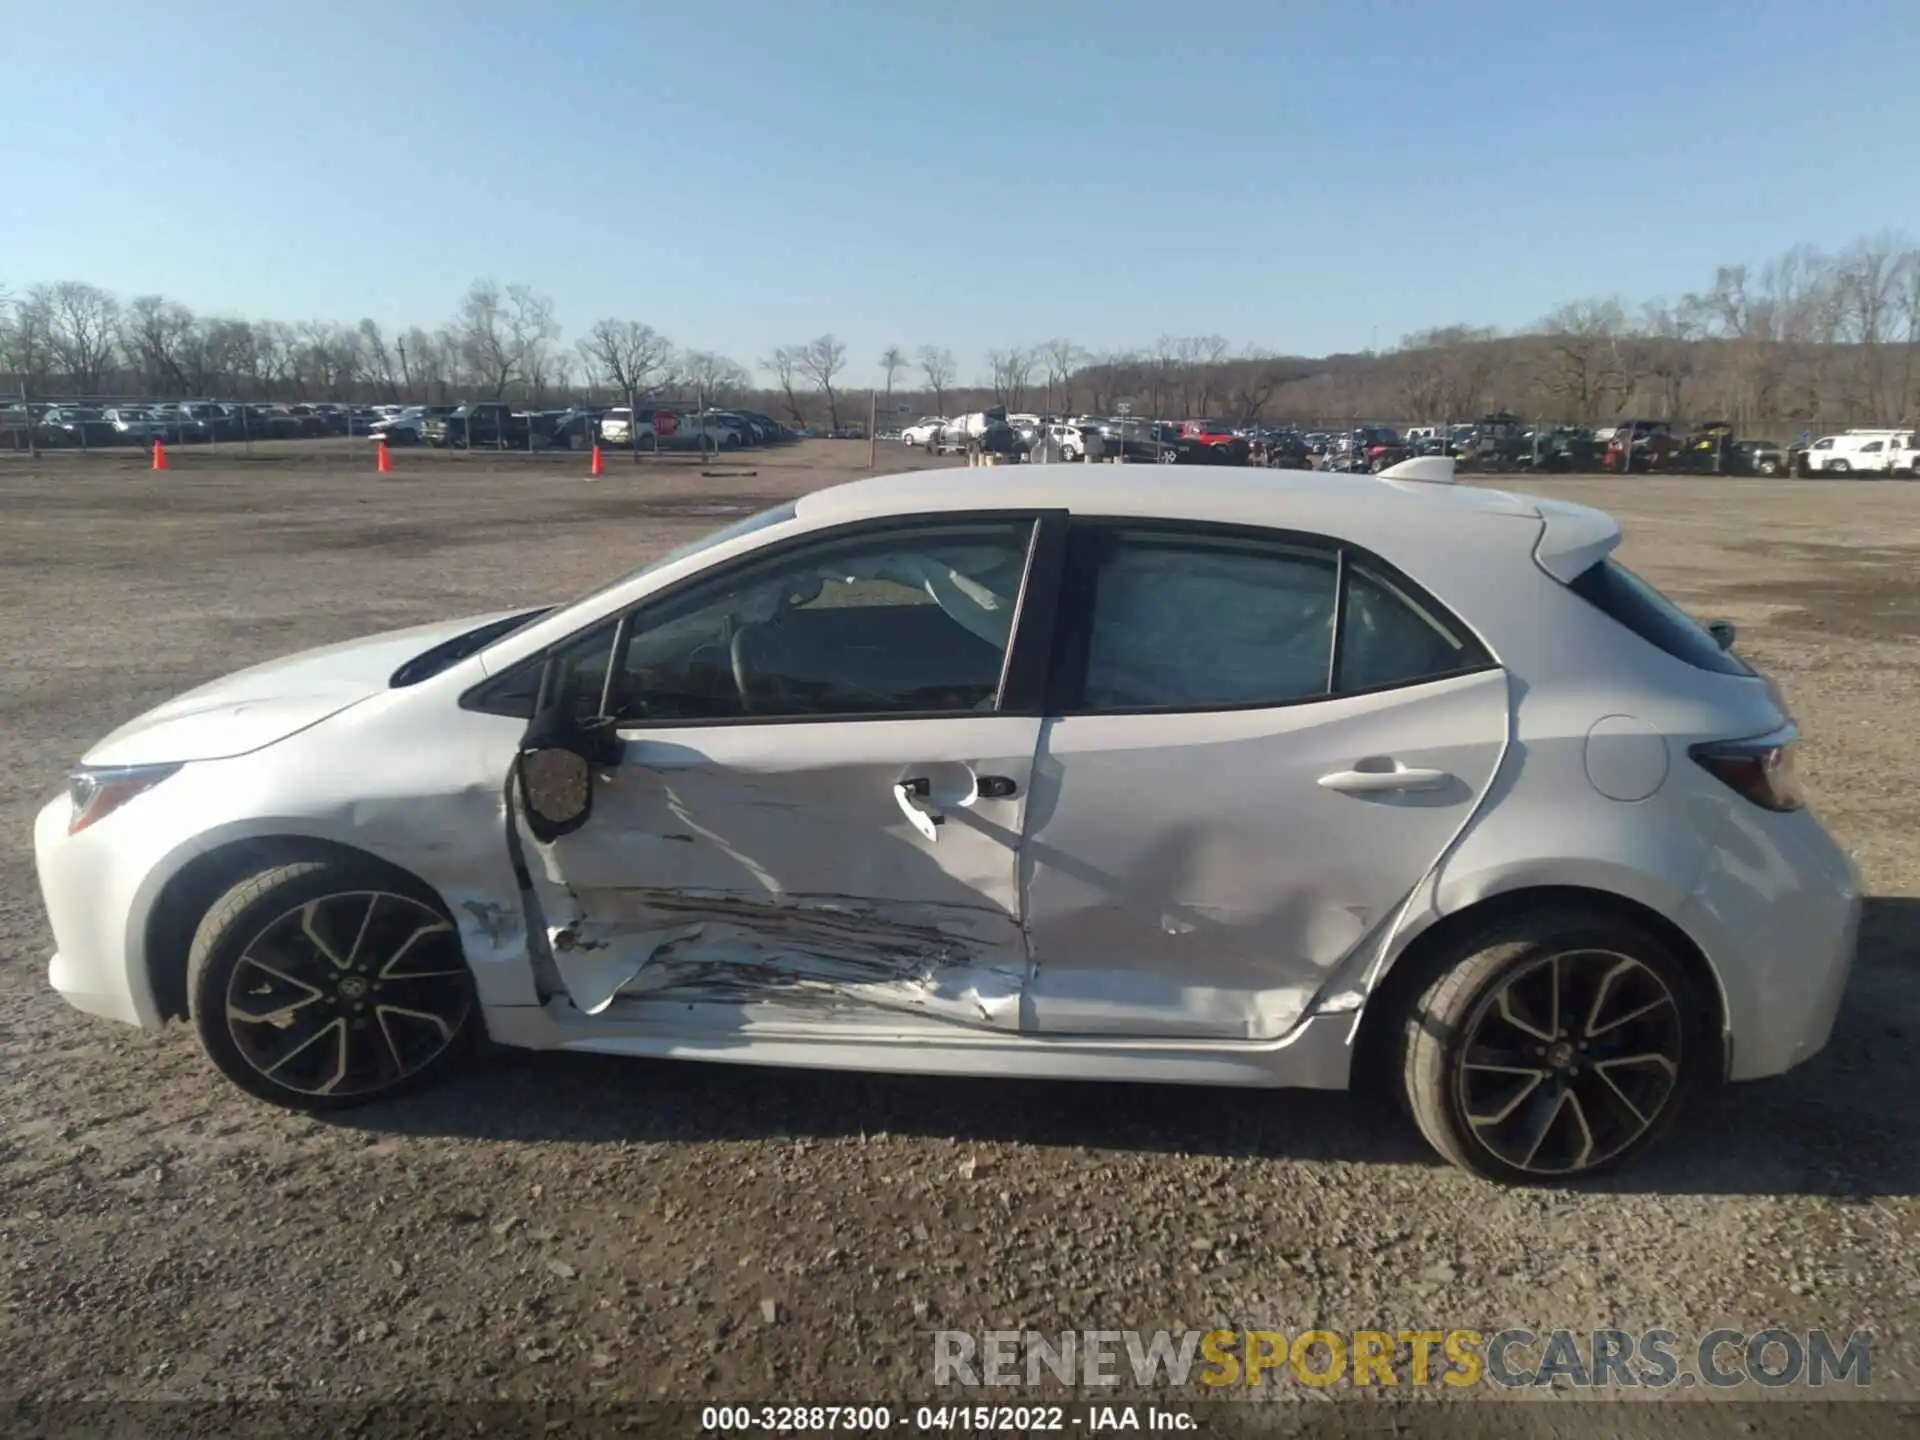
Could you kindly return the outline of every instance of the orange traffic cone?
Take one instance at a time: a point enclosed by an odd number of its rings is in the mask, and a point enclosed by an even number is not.
[[[604,473],[604,465],[602,448],[597,444],[592,447],[590,463],[590,477],[601,477]]]
[[[152,464],[151,468],[155,471],[168,471],[169,466],[162,443],[157,440],[153,443],[152,458]]]
[[[376,459],[377,467],[377,473],[388,474],[392,472],[392,466],[387,442],[383,439],[377,441]]]

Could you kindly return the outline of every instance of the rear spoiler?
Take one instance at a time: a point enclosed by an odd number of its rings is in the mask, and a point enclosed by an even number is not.
[[[1593,508],[1560,501],[1541,499],[1536,501],[1543,525],[1534,553],[1535,561],[1547,574],[1566,585],[1608,556],[1618,545],[1622,537],[1619,524],[1613,517]]]

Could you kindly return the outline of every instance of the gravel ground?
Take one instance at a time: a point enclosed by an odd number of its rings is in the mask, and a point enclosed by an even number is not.
[[[127,460],[0,460],[0,1098],[0,1397],[137,1400],[856,1399],[929,1396],[933,1329],[1496,1328],[1874,1329],[1874,1390],[1920,1398],[1920,1086],[1914,1056],[1920,892],[1912,741],[1920,732],[1920,485],[1564,479],[1537,488],[1609,507],[1629,526],[1625,556],[1699,613],[1736,619],[1746,652],[1783,682],[1806,735],[1804,763],[1819,808],[1862,866],[1870,899],[1858,971],[1829,1050],[1792,1076],[1711,1096],[1625,1177],[1578,1193],[1496,1190],[1438,1164],[1391,1112],[1361,1099],[1297,1094],[824,1075],[567,1056],[495,1057],[430,1094],[320,1122],[259,1105],[217,1079],[182,1026],[148,1035],[70,1013],[45,986],[46,933],[30,865],[30,817],[92,738],[175,691],[256,660],[377,629],[571,594],[739,512],[852,474],[865,445],[819,441],[702,475],[697,464],[615,465],[593,485],[579,460],[400,455],[394,477],[317,454],[241,469],[215,456],[185,456],[163,477]]]

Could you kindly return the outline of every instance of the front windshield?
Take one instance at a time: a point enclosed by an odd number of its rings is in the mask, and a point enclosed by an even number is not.
[[[796,515],[797,501],[789,501],[734,521],[707,534],[673,549],[655,559],[599,585],[553,610],[544,610],[495,640],[496,645],[559,610],[570,609],[668,566],[739,538],[793,519]]]

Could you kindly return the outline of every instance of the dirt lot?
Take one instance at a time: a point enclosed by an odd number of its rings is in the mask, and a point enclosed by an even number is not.
[[[1607,506],[1628,524],[1626,557],[1696,610],[1740,622],[1743,649],[1781,679],[1798,714],[1817,805],[1860,860],[1871,897],[1858,972],[1830,1049],[1791,1077],[1714,1096],[1627,1177],[1581,1194],[1494,1191],[1436,1163],[1394,1117],[1361,1100],[1287,1094],[851,1077],[549,1055],[489,1061],[430,1095],[321,1122],[255,1104],[215,1078],[183,1027],[146,1035],[72,1014],[50,993],[29,842],[30,817],[91,739],[173,691],[275,654],[387,627],[565,596],[741,512],[851,474],[865,444],[816,442],[702,475],[697,465],[627,465],[587,484],[582,461],[400,454],[394,477],[375,477],[368,457],[233,463],[190,454],[162,477],[127,458],[0,465],[0,1240],[0,1396],[145,1399],[642,1398],[869,1399],[927,1394],[933,1329],[1585,1327],[1876,1329],[1875,1388],[1920,1395],[1920,897],[1920,569],[1920,485],[1684,480],[1560,481],[1537,488]]]

